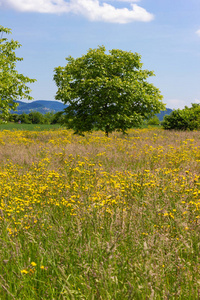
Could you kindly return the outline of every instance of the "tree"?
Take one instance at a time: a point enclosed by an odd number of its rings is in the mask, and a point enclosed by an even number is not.
[[[16,69],[16,63],[23,60],[23,58],[16,57],[15,50],[22,46],[16,41],[12,40],[8,41],[8,39],[3,37],[4,34],[11,34],[11,29],[0,26],[0,113],[4,120],[8,119],[9,113],[11,109],[15,110],[18,104],[14,101],[24,98],[30,100],[34,99],[29,95],[31,90],[26,84],[31,83],[35,81],[35,79],[31,79],[23,75],[18,73]]]
[[[56,112],[53,116],[52,121],[51,119],[51,124],[61,124],[61,125],[65,123],[65,121],[64,123],[65,118],[63,113],[65,112],[61,111],[60,112]]]
[[[105,47],[101,46],[96,49],[90,49],[85,56],[75,59],[70,56],[66,59],[68,64],[64,67],[60,67],[55,68],[54,79],[57,85],[58,90],[55,98],[69,105],[65,110],[65,122],[68,128],[74,129],[75,133],[81,134],[86,131],[90,131],[95,128],[105,131],[106,135],[115,130],[125,133],[127,129],[140,124],[146,119],[166,108],[162,101],[162,97],[159,90],[151,84],[147,82],[147,78],[154,75],[153,71],[142,70],[141,56],[139,54],[120,50],[111,49],[107,55]]]
[[[20,114],[22,115],[19,115],[19,120],[21,120],[21,123],[28,124],[32,124],[32,121],[30,119],[28,114],[24,113]]]
[[[192,104],[192,105],[189,109],[186,105],[185,108],[181,110],[181,109],[174,110],[170,115],[166,115],[162,123],[164,129],[185,130],[196,130],[200,129],[200,104]]]
[[[19,114],[15,114],[17,113],[13,114],[10,114],[8,120],[10,122],[15,122],[15,123],[19,122],[20,118]]]
[[[43,124],[47,124],[50,125],[51,124],[53,119],[54,119],[54,113],[55,112],[51,111],[46,113],[43,115]]]
[[[159,116],[154,115],[156,116],[151,117],[147,122],[148,125],[160,125],[160,121],[158,117]]]
[[[44,124],[45,119],[44,118],[43,114],[39,112],[35,111],[34,111],[30,113],[29,113],[28,117],[32,124]]]

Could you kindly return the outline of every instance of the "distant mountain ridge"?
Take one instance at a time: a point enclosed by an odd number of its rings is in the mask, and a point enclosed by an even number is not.
[[[44,114],[50,112],[57,113],[55,112],[63,111],[67,106],[62,103],[57,101],[42,100],[38,100],[36,101],[35,101],[27,103],[20,101],[14,101],[18,103],[18,106],[16,111],[14,111],[12,109],[11,113],[21,114],[23,113],[28,114],[34,111],[40,112],[40,113]]]
[[[38,101],[34,101],[27,103],[20,101],[14,101],[17,102],[19,104],[16,111],[13,111],[12,109],[11,113],[21,114],[23,113],[28,114],[34,111],[40,112],[40,113],[44,114],[50,112],[56,113],[57,112],[62,111],[68,106],[58,101],[40,100],[36,100]],[[166,111],[162,111],[158,114],[157,115],[161,122],[166,114],[169,115],[173,110],[169,108],[166,108]]]
[[[157,113],[157,117],[158,117],[160,121],[163,121],[165,115],[170,115],[173,110],[169,108],[165,108],[167,109],[165,111],[161,111],[158,115]]]

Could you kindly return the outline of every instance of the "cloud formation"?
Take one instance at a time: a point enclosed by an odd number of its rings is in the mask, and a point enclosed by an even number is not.
[[[196,31],[196,33],[200,38],[200,29]]]
[[[139,2],[142,0],[107,0],[107,2],[111,2],[109,1],[116,2],[127,2],[131,3],[135,2]]]
[[[194,102],[194,103],[199,104],[200,104],[200,100],[199,99],[195,99]]]
[[[125,7],[123,8],[117,8],[114,6],[105,2],[101,4],[99,0],[67,0],[69,1],[61,0],[0,0],[0,7],[17,10],[17,11],[26,12],[50,13],[54,14],[67,13],[73,13],[78,15],[82,15],[91,21],[100,21],[114,23],[129,23],[135,21],[148,22],[153,20],[154,16],[143,8],[132,2],[137,2],[140,0],[119,0],[122,2],[129,2],[131,8],[129,9]]]
[[[188,101],[179,99],[169,99],[165,102],[167,102],[167,107],[171,108],[172,109],[182,109],[186,106],[191,107],[191,103],[195,103],[200,104],[200,100],[196,98],[197,99],[195,99],[189,104],[188,105]]]
[[[187,101],[179,99],[169,99],[165,102],[167,102],[167,107],[171,108],[172,109],[178,109],[178,108],[182,109],[187,105]]]

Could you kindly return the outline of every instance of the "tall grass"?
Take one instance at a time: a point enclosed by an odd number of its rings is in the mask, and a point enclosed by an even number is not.
[[[100,132],[95,132],[84,137],[79,137],[66,130],[34,131],[13,131],[5,130],[0,132],[0,228],[1,233],[0,244],[0,299],[149,299],[200,299],[200,262],[199,258],[200,240],[199,234],[200,226],[200,132],[167,132],[160,129],[139,129],[130,131],[128,136],[124,136],[119,133],[114,133],[108,138]]]
[[[57,124],[23,124],[13,123],[9,122],[11,123],[0,124],[0,131],[5,130],[20,130],[36,131],[51,130],[61,128],[61,125]]]

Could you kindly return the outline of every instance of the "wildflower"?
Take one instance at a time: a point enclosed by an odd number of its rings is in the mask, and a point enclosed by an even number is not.
[[[37,264],[35,262],[31,262],[31,264],[34,268]]]
[[[43,265],[39,267],[43,270],[47,270],[47,267],[46,267]]]
[[[25,269],[24,269],[20,271],[22,272],[20,273],[24,274],[28,274],[28,271]]]

